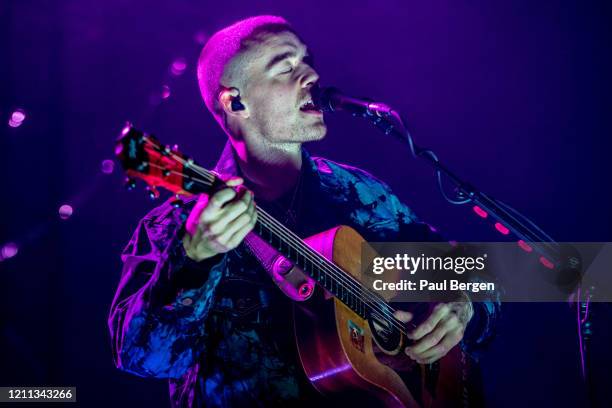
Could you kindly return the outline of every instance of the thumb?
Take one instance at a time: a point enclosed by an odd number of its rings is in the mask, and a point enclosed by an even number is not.
[[[233,177],[227,180],[226,181],[226,185],[230,187],[235,187],[240,185],[244,183],[244,182],[243,178],[239,177]]]

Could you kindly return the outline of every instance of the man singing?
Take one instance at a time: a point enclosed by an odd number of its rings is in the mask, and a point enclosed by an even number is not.
[[[184,206],[178,209],[167,203],[151,211],[140,223],[123,254],[124,269],[109,318],[115,362],[118,368],[142,376],[169,378],[172,406],[207,407],[297,406],[315,402],[321,406],[330,402],[316,392],[301,369],[292,336],[291,301],[279,290],[243,242],[256,223],[254,196],[260,206],[303,238],[339,225],[349,225],[370,241],[429,241],[441,239],[392,193],[388,186],[364,171],[307,154],[301,144],[322,139],[327,134],[323,116],[312,101],[311,92],[319,78],[312,64],[308,49],[284,18],[270,16],[259,16],[242,20],[214,34],[203,48],[198,64],[198,80],[204,103],[229,138],[215,170],[227,180],[228,187],[215,193],[187,199]],[[457,344],[467,349],[479,348],[490,339],[498,303],[438,303],[431,314],[408,335],[415,343],[405,349],[407,357],[424,364],[438,360]],[[407,312],[397,312],[396,317],[406,323],[414,317]]]

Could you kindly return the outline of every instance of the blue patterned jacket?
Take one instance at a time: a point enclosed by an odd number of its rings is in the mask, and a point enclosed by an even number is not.
[[[295,354],[291,327],[290,302],[276,287],[244,245],[222,255],[197,263],[186,257],[181,240],[187,215],[195,202],[192,197],[180,209],[166,203],[154,209],[142,219],[122,255],[124,267],[108,320],[115,363],[118,368],[140,376],[169,379],[171,403],[175,407],[296,406],[297,402],[316,401],[318,397],[306,380]],[[257,203],[285,223],[303,238],[341,224],[353,227],[368,241],[438,241],[442,239],[393,194],[388,186],[362,170],[325,159],[312,157],[304,150],[299,192],[283,198],[274,203]],[[501,304],[493,298],[491,302],[474,303],[475,314],[467,329],[462,345],[469,350],[478,349],[490,341]],[[228,175],[239,174],[231,148],[228,143],[216,168],[217,173]]]

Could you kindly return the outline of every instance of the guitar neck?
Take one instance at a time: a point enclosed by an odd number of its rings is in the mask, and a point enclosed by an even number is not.
[[[366,288],[358,281],[345,273],[334,264],[314,250],[293,232],[262,209],[257,206],[258,219],[253,231],[295,265],[300,268],[323,288],[356,313],[365,318],[367,317],[372,306],[373,295],[378,305],[384,300]]]

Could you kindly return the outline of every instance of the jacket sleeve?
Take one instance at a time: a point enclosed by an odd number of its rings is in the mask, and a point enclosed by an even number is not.
[[[185,254],[182,243],[187,209],[164,204],[151,212],[140,222],[122,255],[123,268],[119,285],[112,304],[108,321],[115,365],[122,370],[141,376],[164,378],[178,378],[187,372],[204,350],[206,341],[206,320],[213,303],[214,292],[225,267],[226,255],[221,255],[199,263],[190,260]]]

